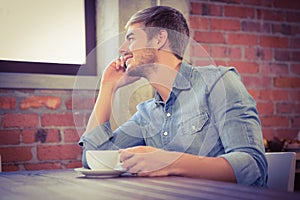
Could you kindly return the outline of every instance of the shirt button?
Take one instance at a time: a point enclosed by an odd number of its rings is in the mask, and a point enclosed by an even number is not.
[[[165,136],[169,135],[168,134],[168,132],[166,131],[162,134]]]
[[[169,113],[167,113],[167,117],[170,117],[172,115]]]

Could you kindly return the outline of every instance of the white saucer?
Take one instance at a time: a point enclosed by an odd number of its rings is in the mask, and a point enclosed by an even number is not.
[[[79,172],[86,176],[96,176],[100,178],[108,178],[120,176],[120,175],[125,172],[120,170],[115,170],[111,169],[113,170],[108,169],[100,170],[94,170],[83,168],[75,168],[74,170],[77,172]]]

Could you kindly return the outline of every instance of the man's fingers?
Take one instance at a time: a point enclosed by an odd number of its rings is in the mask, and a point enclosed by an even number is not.
[[[115,64],[116,62],[116,70],[125,69],[125,58],[122,56],[120,56],[120,57],[116,59]]]
[[[121,150],[119,151],[120,155],[120,161],[123,162],[128,159],[132,157],[132,156],[135,154],[126,150]]]

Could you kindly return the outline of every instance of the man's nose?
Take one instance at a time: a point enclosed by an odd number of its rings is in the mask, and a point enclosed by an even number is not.
[[[119,53],[123,55],[127,52],[128,52],[129,48],[128,50],[128,45],[126,41],[124,41],[122,45],[121,45],[119,49]]]

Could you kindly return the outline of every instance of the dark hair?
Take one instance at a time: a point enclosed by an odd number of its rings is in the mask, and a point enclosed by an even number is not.
[[[131,25],[138,23],[142,23],[145,27],[154,27],[153,29],[149,28],[149,30],[145,29],[149,39],[151,39],[158,33],[159,29],[164,28],[168,32],[168,36],[170,43],[170,47],[173,53],[177,58],[182,59],[184,52],[188,42],[189,34],[189,28],[185,19],[182,13],[175,9],[167,6],[156,6],[148,8],[143,10],[139,11],[130,18],[125,27],[126,28]]]

